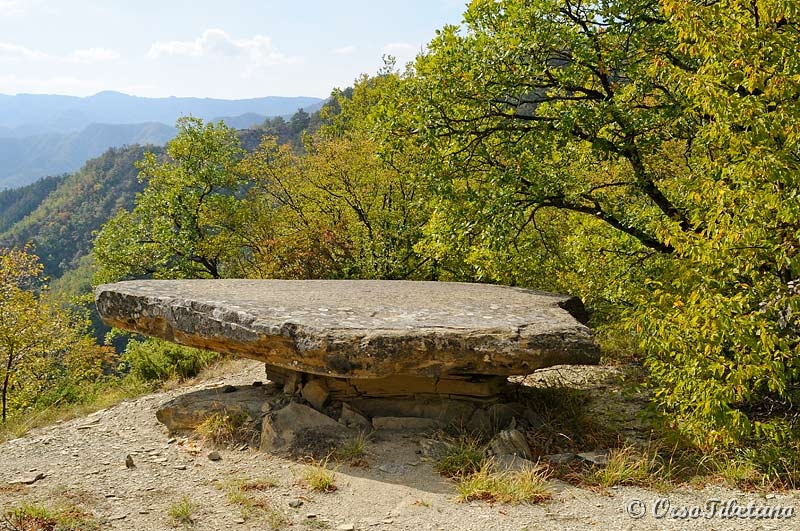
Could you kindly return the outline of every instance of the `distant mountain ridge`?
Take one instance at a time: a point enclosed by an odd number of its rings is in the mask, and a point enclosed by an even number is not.
[[[274,96],[237,100],[227,100],[207,98],[144,98],[111,91],[106,91],[85,98],[69,96],[28,94],[0,95],[0,137],[12,137],[17,138],[52,132],[64,133],[81,131],[92,123],[111,124],[129,124],[155,122],[171,125],[181,116],[190,115],[209,120],[227,116],[235,117],[250,113],[266,116],[289,116],[301,108],[309,112],[317,110],[324,102],[323,98],[309,97],[280,97]]]
[[[73,172],[80,168],[84,162],[103,153],[110,148],[136,144],[162,146],[176,134],[174,124],[180,116],[191,115],[209,121],[224,120],[231,128],[244,129],[263,124],[270,117],[293,115],[300,107],[310,114],[320,108],[325,100],[308,97],[269,97],[239,100],[228,100],[193,98],[142,98],[115,92],[102,92],[86,98],[68,96],[23,94],[14,96],[0,95],[0,190],[25,186],[43,177]]]
[[[78,169],[88,160],[103,154],[108,148],[136,144],[162,146],[176,135],[176,129],[172,126],[154,122],[138,124],[90,124],[80,132],[70,133],[47,133],[24,138],[0,138],[0,190],[27,185],[42,177],[72,172]]]

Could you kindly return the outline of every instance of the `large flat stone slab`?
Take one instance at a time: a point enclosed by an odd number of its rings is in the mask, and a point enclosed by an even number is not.
[[[145,280],[102,285],[96,289],[96,305],[106,324],[183,344],[251,358],[291,370],[341,378],[376,378],[398,375],[436,377],[450,374],[503,375],[529,374],[537,369],[560,364],[590,364],[598,362],[599,352],[590,330],[572,315],[582,316],[584,307],[574,298],[512,287],[478,284],[398,281],[174,280]]]

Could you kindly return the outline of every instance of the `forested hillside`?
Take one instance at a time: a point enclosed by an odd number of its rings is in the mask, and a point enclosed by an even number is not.
[[[38,207],[50,193],[54,191],[57,187],[67,176],[63,175],[58,177],[46,177],[24,187],[0,191],[0,233],[4,232],[16,223],[20,221]]]
[[[70,175],[42,179],[28,186],[0,192],[0,246],[19,246],[32,243],[44,266],[46,275],[53,279],[57,279],[78,265],[81,258],[89,254],[92,246],[93,233],[120,210],[132,208],[134,196],[144,188],[138,179],[137,161],[143,158],[145,152],[150,152],[159,157],[163,152],[163,147],[134,145],[129,147],[109,149],[99,157],[87,161],[80,170]],[[299,148],[302,135],[311,128],[319,128],[322,121],[319,111],[309,114],[300,109],[288,121],[281,118],[267,119],[264,123],[249,129],[238,130],[235,134],[244,151],[254,151],[265,135],[275,135],[283,143]]]
[[[135,196],[143,187],[137,178],[136,161],[140,159],[145,151],[160,152],[161,148],[134,146],[109,150],[101,156],[87,162],[81,170],[61,180],[56,188],[32,211],[24,218],[0,234],[0,243],[4,246],[22,246],[29,242],[34,244],[35,251],[40,257],[45,268],[45,275],[56,278],[75,265],[80,258],[91,251],[93,232],[99,229],[106,220],[118,210],[131,207]]]

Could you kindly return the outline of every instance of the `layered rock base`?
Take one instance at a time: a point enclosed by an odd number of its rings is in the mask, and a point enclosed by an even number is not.
[[[349,439],[373,432],[407,432],[415,431],[432,432],[440,429],[454,428],[486,436],[497,434],[509,428],[529,426],[538,422],[534,414],[508,396],[495,396],[491,400],[479,401],[432,395],[411,397],[359,397],[348,401],[328,400],[322,408],[316,408],[299,394],[288,395],[279,384],[255,382],[252,386],[229,386],[207,389],[183,395],[168,402],[159,408],[156,416],[172,433],[191,432],[207,419],[216,415],[226,416],[256,433],[255,443],[263,451],[301,455],[315,454],[322,457]]]

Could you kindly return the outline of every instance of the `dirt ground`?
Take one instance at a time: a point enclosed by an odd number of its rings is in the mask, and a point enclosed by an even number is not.
[[[248,384],[265,378],[263,364],[239,360],[232,365],[228,375],[125,402],[86,417],[56,424],[0,445],[0,507],[3,511],[27,503],[55,506],[70,503],[92,514],[101,524],[101,529],[143,531],[185,527],[198,530],[331,529],[378,530],[596,530],[727,529],[772,530],[800,529],[800,518],[744,518],[720,511],[729,504],[790,507],[800,512],[800,493],[747,493],[711,485],[699,491],[688,487],[662,493],[627,487],[613,488],[603,493],[576,487],[556,480],[549,482],[554,498],[541,504],[508,505],[458,501],[454,483],[438,475],[432,463],[419,455],[421,434],[379,433],[366,446],[366,466],[338,465],[335,469],[336,491],[327,493],[312,492],[302,479],[308,463],[267,454],[250,449],[219,450],[221,460],[213,461],[207,457],[211,450],[181,438],[173,438],[156,419],[155,412],[160,405],[177,395],[210,386]],[[237,480],[259,480],[265,488],[247,493],[257,504],[257,509],[243,515],[242,505],[232,502],[226,494]],[[192,524],[177,524],[169,515],[170,509],[184,499],[190,501]],[[696,505],[704,511],[695,518],[680,518],[683,507],[688,511]],[[11,486],[13,482],[44,474],[42,478],[27,486]],[[643,509],[645,515],[637,519],[630,515]],[[136,467],[125,467],[128,454]],[[718,500],[715,513],[706,510]]]

